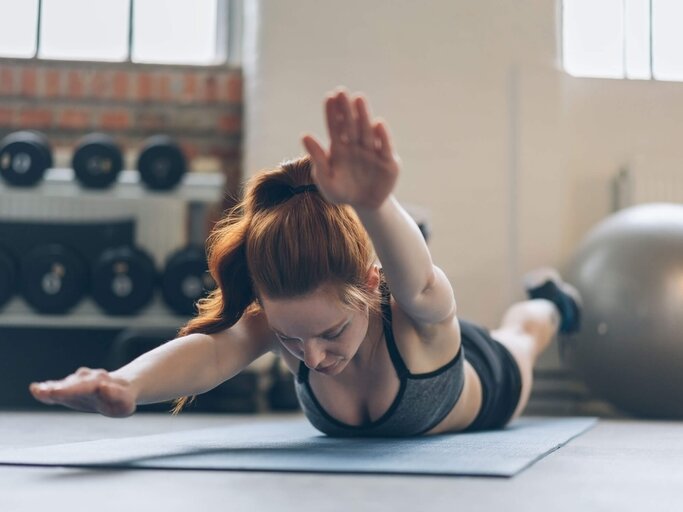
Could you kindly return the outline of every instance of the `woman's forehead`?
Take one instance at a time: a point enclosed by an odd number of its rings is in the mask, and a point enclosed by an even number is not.
[[[314,332],[323,331],[349,318],[351,314],[348,308],[344,308],[340,300],[333,295],[321,291],[317,291],[302,297],[274,300],[270,300],[266,297],[262,297],[262,306],[271,327],[283,332],[304,330]]]
[[[271,300],[264,296],[261,301],[263,308],[267,315],[286,316],[312,316],[313,312],[317,316],[323,316],[327,317],[332,316],[339,315],[343,310],[341,302],[338,298],[329,294],[316,292],[301,297]]]
[[[292,297],[282,298],[272,298],[264,293],[259,293],[260,302],[267,307],[288,308],[296,308],[316,306],[320,306],[341,307],[340,297],[336,290],[333,286],[327,284],[321,286],[310,292],[305,294]]]

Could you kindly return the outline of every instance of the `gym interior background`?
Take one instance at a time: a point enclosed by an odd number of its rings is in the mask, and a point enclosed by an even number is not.
[[[453,283],[461,316],[493,328],[508,305],[524,297],[519,277],[542,264],[558,267],[584,291],[587,335],[578,346],[554,344],[538,362],[528,414],[600,416],[597,426],[512,479],[199,471],[125,471],[0,467],[0,510],[115,510],[211,508],[257,510],[410,510],[458,508],[465,510],[680,510],[683,364],[683,290],[680,267],[683,238],[680,127],[683,123],[682,6],[677,0],[349,0],[0,0],[0,253],[0,449],[117,438],[252,421],[256,412],[296,410],[290,378],[274,358],[265,358],[172,418],[167,403],[144,407],[156,412],[119,421],[40,405],[28,395],[28,382],[63,377],[80,366],[114,368],[168,338],[188,319],[188,300],[206,288],[200,247],[211,225],[239,194],[243,179],[303,152],[298,139],[304,130],[325,136],[321,104],[325,92],[340,85],[367,93],[376,112],[388,120],[404,168],[395,194],[423,226],[433,258]],[[92,155],[93,141],[101,156],[75,174],[73,157]],[[60,286],[66,269],[77,276],[72,286]],[[36,271],[43,278],[26,282],[22,268]],[[580,365],[566,364],[572,351]]]
[[[35,185],[21,187],[0,181],[1,244],[12,246],[8,233],[22,232],[20,248],[8,249],[20,261],[46,231],[66,244],[89,240],[81,264],[89,269],[108,264],[105,281],[123,272],[116,254],[101,262],[106,250],[132,245],[146,251],[159,277],[149,300],[131,313],[106,308],[89,285],[74,308],[56,313],[42,311],[18,292],[0,309],[0,368],[5,384],[0,389],[0,407],[38,408],[25,390],[30,381],[63,376],[80,366],[111,368],[171,336],[188,317],[172,307],[160,284],[171,255],[189,245],[200,245],[212,222],[237,198],[243,178],[302,153],[298,138],[304,130],[324,135],[321,101],[325,92],[341,84],[368,94],[376,111],[389,121],[404,168],[396,191],[399,200],[420,214],[434,259],[452,280],[462,316],[493,328],[507,305],[524,297],[519,276],[540,264],[566,268],[589,229],[617,210],[638,203],[682,200],[683,187],[669,180],[683,156],[676,129],[683,120],[680,77],[652,67],[641,74],[615,67],[582,74],[568,64],[570,36],[564,30],[563,6],[582,2],[531,0],[512,2],[349,0],[342,6],[322,1],[216,0],[200,4],[211,14],[203,27],[214,37],[210,54],[176,63],[168,56],[145,58],[135,39],[146,25],[141,2],[117,2],[125,7],[124,52],[120,58],[66,57],[48,46],[54,26],[49,9],[56,0],[35,1],[17,25],[31,29],[28,47],[0,56],[0,137],[31,129],[46,135],[55,165]],[[563,364],[557,345],[539,362],[529,413],[624,415],[591,392],[573,370]],[[243,380],[198,403],[195,409],[240,412],[295,408],[288,379],[273,360],[257,363]],[[72,158],[85,136],[96,131],[110,136],[122,151],[124,170],[108,188],[90,189],[72,175]],[[134,170],[150,136],[169,135],[183,154],[189,171],[178,184],[159,191],[146,186]],[[147,24],[158,39],[189,29],[188,2],[169,2],[163,10],[157,1],[158,18]],[[610,21],[615,8],[620,20],[646,19],[624,10],[656,2],[605,2],[603,19]],[[64,224],[93,224],[100,238],[68,229]],[[73,5],[97,16],[88,2],[64,1],[62,6]],[[611,55],[623,53],[623,39],[608,48]],[[585,30],[610,35],[614,25],[604,26]],[[650,25],[665,28],[663,14]],[[2,9],[17,9],[12,2],[1,2]]]

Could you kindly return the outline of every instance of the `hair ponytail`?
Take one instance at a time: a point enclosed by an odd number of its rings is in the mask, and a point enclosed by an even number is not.
[[[209,271],[217,286],[209,295],[198,302],[198,314],[179,330],[178,336],[184,336],[195,333],[212,334],[229,328],[239,321],[242,316],[254,302],[255,297],[246,259],[246,239],[250,218],[238,215],[239,204],[228,216],[217,223],[208,240],[208,261]],[[180,397],[174,401],[172,413],[177,414],[188,404],[194,401],[195,397]]]
[[[209,270],[218,287],[208,296],[198,302],[198,315],[179,330],[180,336],[196,333],[212,334],[231,327],[244,315],[260,312],[257,293],[276,299],[300,296],[313,291],[323,284],[334,285],[342,302],[350,308],[379,310],[379,302],[370,290],[366,290],[366,273],[376,256],[368,235],[353,209],[346,205],[335,205],[325,200],[312,183],[310,158],[304,157],[281,164],[277,169],[259,173],[248,181],[242,200],[213,229],[207,244]],[[191,399],[184,397],[175,401],[173,413],[177,414]]]

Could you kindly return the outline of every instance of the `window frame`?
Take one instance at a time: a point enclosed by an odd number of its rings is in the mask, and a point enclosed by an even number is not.
[[[136,67],[203,69],[240,67],[242,62],[242,42],[244,9],[243,0],[217,0],[217,13],[216,20],[217,26],[215,48],[219,62],[207,64],[148,62],[139,62],[132,59],[134,17],[133,13],[135,0],[130,0],[129,7],[129,17],[127,41],[128,49],[126,58],[122,60],[68,59],[55,59],[40,57],[42,10],[43,0],[38,0],[38,8],[36,22],[35,49],[33,55],[29,57],[0,56],[0,60],[11,61],[41,63],[60,63],[71,64]]]
[[[566,0],[558,0],[559,13],[556,17],[557,38],[558,46],[558,67],[566,74],[574,78],[621,80],[630,80],[668,82],[683,82],[683,75],[679,78],[663,77],[661,71],[657,69],[657,64],[655,24],[656,0],[648,0],[648,17],[647,22],[648,32],[648,76],[629,76],[628,55],[629,39],[626,27],[626,15],[622,20],[623,29],[621,43],[622,47],[621,64],[621,76],[610,77],[587,74],[574,74],[567,69],[565,41],[565,10]],[[627,5],[627,0],[622,0],[622,12],[626,13]]]

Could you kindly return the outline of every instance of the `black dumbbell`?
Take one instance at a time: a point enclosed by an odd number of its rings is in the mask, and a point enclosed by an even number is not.
[[[125,246],[116,248],[110,248],[104,251],[93,265],[91,277],[92,286],[91,291],[94,300],[105,312],[114,315],[130,315],[138,312],[149,303],[153,296],[157,278],[155,265],[150,255],[140,248]]]
[[[39,312],[50,314],[65,314],[78,303],[87,291],[87,266],[84,259],[72,249],[62,244],[54,243],[35,247],[22,257],[20,262],[21,288],[22,294],[27,303]]]
[[[204,247],[192,245],[179,250],[170,255],[166,262],[162,278],[162,292],[165,302],[176,312],[183,315],[192,315],[196,313],[195,303],[207,294],[207,292],[215,288],[215,283],[209,273]]]
[[[110,135],[99,133],[93,133],[86,136],[79,141],[75,149],[72,161],[72,166],[76,177],[85,188],[103,189],[113,185],[123,167],[123,159],[121,149]]]
[[[16,290],[16,279],[17,273],[16,264],[10,253],[1,247],[0,248],[0,306],[4,305],[14,294]]]
[[[52,152],[47,138],[40,132],[26,130],[12,133],[6,136],[0,143],[0,173],[6,182],[12,185],[28,187],[37,184],[43,177],[47,169],[53,166]]]
[[[186,160],[181,148],[171,137],[164,135],[156,135],[144,141],[138,160],[137,165],[142,182],[151,190],[170,190],[178,185],[187,170]]]

